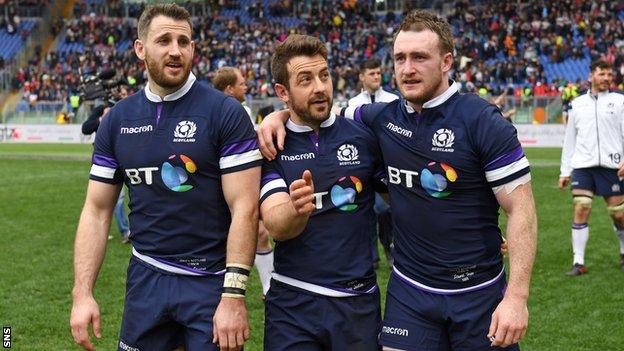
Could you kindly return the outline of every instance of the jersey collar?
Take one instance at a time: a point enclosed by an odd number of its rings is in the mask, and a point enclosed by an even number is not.
[[[587,93],[588,93],[591,98],[595,99],[598,97],[600,97],[608,95],[611,91],[611,89],[607,89],[609,90],[603,92],[593,93],[590,88]]]
[[[286,128],[290,130],[291,131],[300,133],[313,131],[312,127],[295,124],[290,118],[286,123]],[[334,124],[336,117],[334,113],[330,113],[330,114],[329,118],[322,122],[320,126],[322,128],[326,128],[331,126]]]
[[[436,107],[442,104],[448,100],[452,96],[459,91],[459,84],[449,79],[449,88],[442,94],[424,103],[422,107],[423,109]],[[416,110],[409,105],[407,100],[404,101],[407,112],[411,114],[416,113]]]
[[[188,77],[186,83],[178,90],[170,94],[165,96],[161,100],[161,97],[151,91],[149,85],[149,80],[144,89],[147,99],[157,103],[165,101],[174,101],[184,96],[191,88],[196,79],[195,75],[191,72]]]

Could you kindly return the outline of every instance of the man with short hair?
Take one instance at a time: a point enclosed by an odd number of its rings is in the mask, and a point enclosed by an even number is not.
[[[604,197],[609,215],[613,222],[615,234],[618,236],[620,244],[620,265],[624,270],[624,189],[622,189],[622,179],[618,178],[617,169],[624,159],[624,122],[624,94],[609,91],[613,77],[612,66],[607,62],[600,59],[591,64],[590,72],[591,89],[585,94],[577,97],[571,101],[561,159],[561,172],[558,183],[559,189],[563,190],[567,185],[571,185],[574,207],[572,230],[573,267],[566,275],[575,276],[587,273],[584,257],[586,245],[589,237],[589,219],[594,194]]]
[[[447,79],[453,63],[453,40],[449,23],[428,11],[416,10],[405,16],[395,37],[393,48],[395,79],[404,98],[390,103],[363,105],[351,111],[355,120],[365,125],[377,136],[388,174],[388,185],[392,208],[395,245],[393,272],[388,285],[385,314],[380,335],[380,344],[387,350],[461,350],[518,349],[517,342],[525,336],[528,320],[527,302],[532,268],[536,250],[537,222],[530,180],[530,169],[513,126],[503,119],[498,108],[472,94],[460,94],[458,85]],[[278,136],[278,147],[283,149],[283,116],[267,117],[259,130],[261,150],[268,157],[274,157],[273,134]],[[498,221],[498,211],[501,206],[508,215],[507,232],[510,277],[507,285],[501,250],[502,239]]]
[[[275,241],[275,271],[265,302],[265,350],[278,351],[324,350],[347,351],[375,351],[379,349],[377,339],[381,317],[379,295],[370,247],[370,238],[375,227],[372,223],[374,187],[385,187],[381,181],[384,175],[379,151],[373,134],[355,121],[337,117],[331,112],[333,88],[327,60],[327,48],[315,37],[291,34],[284,42],[278,45],[271,59],[271,68],[277,95],[290,109],[287,125],[286,148],[273,161],[264,163],[261,187],[261,217]]]
[[[101,123],[96,137],[90,179],[75,241],[73,302],[70,324],[74,341],[89,351],[95,349],[87,334],[90,323],[97,338],[102,335],[99,308],[93,296],[93,288],[104,257],[112,211],[123,181],[129,188],[132,255],[129,265],[124,310],[118,350],[169,350],[182,345],[187,350],[241,350],[249,332],[244,296],[256,242],[261,157],[253,129],[239,103],[230,97],[196,81],[191,71],[194,49],[190,16],[184,8],[174,4],[161,4],[147,7],[138,21],[138,38],[134,44],[135,54],[146,64],[149,80],[143,90],[117,103]]]
[[[273,250],[270,242],[269,233],[260,219],[258,230],[258,238],[254,264],[258,271],[262,287],[262,292],[265,296],[269,289],[274,257]],[[246,102],[244,94],[247,90],[247,85],[244,78],[239,69],[232,67],[226,66],[217,70],[212,81],[214,87],[228,95],[232,96],[242,103]],[[243,106],[251,118],[251,110],[246,105]],[[252,117],[252,124],[254,122]]]
[[[243,106],[247,112],[251,120],[252,124],[256,123],[252,115],[251,109],[245,104],[245,95],[248,89],[246,81],[239,69],[234,67],[225,66],[217,70],[213,78],[212,83],[215,88],[216,89],[221,91],[228,95],[232,96],[238,100]]]
[[[386,91],[381,87],[381,60],[374,58],[362,62],[360,68],[359,79],[362,85],[361,93],[348,100],[348,107],[355,108],[365,104],[376,103],[388,103],[400,98],[396,95]],[[377,218],[379,238],[385,251],[386,257],[391,266],[393,261],[391,250],[392,242],[391,208],[379,194],[376,194],[374,210]],[[374,233],[373,240],[373,253],[376,266],[378,265],[379,257],[377,251],[377,232]]]
[[[381,63],[379,59],[370,59],[363,62],[360,66],[359,80],[362,84],[362,88],[361,93],[348,100],[348,106],[353,107],[357,107],[361,105],[379,102],[391,102],[399,98],[397,95],[386,91],[381,87]]]

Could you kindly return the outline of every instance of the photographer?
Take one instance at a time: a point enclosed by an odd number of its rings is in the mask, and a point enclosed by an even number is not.
[[[102,119],[103,119],[110,109],[110,101],[101,105],[94,107],[92,111],[88,118],[82,125],[82,134],[89,135],[97,131],[97,129]],[[114,89],[111,91],[114,101],[120,100],[128,96],[128,89],[124,86],[119,86],[116,90]]]
[[[86,121],[82,125],[82,134],[89,135],[96,132],[102,119],[106,117],[113,101],[118,101],[128,96],[128,89],[123,85],[111,90],[112,101],[105,102],[105,103],[94,108]],[[125,210],[125,189],[121,191],[114,209],[114,213],[122,243],[128,243],[130,234],[128,217]],[[110,234],[108,237],[109,240],[114,237]]]

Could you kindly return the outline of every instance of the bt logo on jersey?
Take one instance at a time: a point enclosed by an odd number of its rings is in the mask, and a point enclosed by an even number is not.
[[[180,154],[179,159],[184,163],[184,168],[172,165],[169,161],[165,161],[162,166],[161,176],[164,183],[169,189],[178,192],[185,192],[194,188],[192,185],[184,184],[189,178],[189,173],[192,174],[197,171],[197,167],[193,160],[186,155]],[[168,159],[172,162],[176,159],[176,155],[170,155]]]
[[[189,184],[185,184],[189,178],[189,174],[193,174],[197,171],[197,167],[194,161],[189,157],[183,154],[177,155],[174,154],[169,156],[167,161],[163,162],[161,169],[161,178],[166,187],[175,192],[185,192],[194,188]],[[139,168],[125,169],[125,172],[132,185],[138,185],[144,183],[152,186],[154,178],[153,173],[159,171],[159,167],[143,167]]]
[[[437,198],[444,198],[450,195],[451,191],[445,191],[449,182],[455,182],[458,178],[455,170],[450,166],[444,163],[440,163],[432,161],[427,166],[427,168],[423,169],[421,175],[421,185],[427,192],[430,195]]]
[[[330,191],[319,192],[313,194],[315,201],[315,208],[318,210],[323,208],[323,200],[327,197],[325,197],[328,193],[332,204],[341,211],[350,212],[355,210],[359,207],[355,203],[356,195],[363,191],[363,184],[360,179],[355,176],[345,176],[339,178],[336,184],[331,187]]]
[[[450,191],[444,191],[447,189],[449,182],[454,183],[458,178],[457,172],[449,164],[431,161],[427,165],[421,172],[401,169],[392,166],[388,166],[388,179],[391,184],[402,185],[409,189],[413,188],[417,181],[413,178],[420,176],[420,184],[425,191],[431,196],[438,198],[445,198],[452,194]]]

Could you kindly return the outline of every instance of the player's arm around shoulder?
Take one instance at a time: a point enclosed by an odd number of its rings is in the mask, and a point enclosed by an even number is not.
[[[121,184],[112,184],[91,180],[88,184],[86,199],[80,218],[76,235],[74,251],[74,284],[72,292],[72,298],[73,302],[70,319],[71,332],[75,342],[87,350],[93,350],[94,346],[89,339],[88,327],[92,323],[93,333],[97,338],[102,338],[99,307],[93,296],[93,288],[105,254],[108,234],[113,210],[121,188]]]
[[[525,336],[528,325],[528,312],[527,303],[532,269],[536,251],[537,241],[537,222],[535,206],[530,181],[519,184],[510,184],[502,186],[496,194],[496,198],[508,217],[507,231],[510,271],[509,283],[503,299],[493,314],[488,336],[493,338],[492,346],[507,346],[518,342]]]
[[[315,209],[314,202],[314,186],[311,172],[307,170],[302,174],[301,179],[297,179],[290,184],[288,193],[284,191],[271,194],[261,203],[261,215],[265,225],[275,240],[282,241],[291,239],[299,235],[304,230],[310,216]]]

